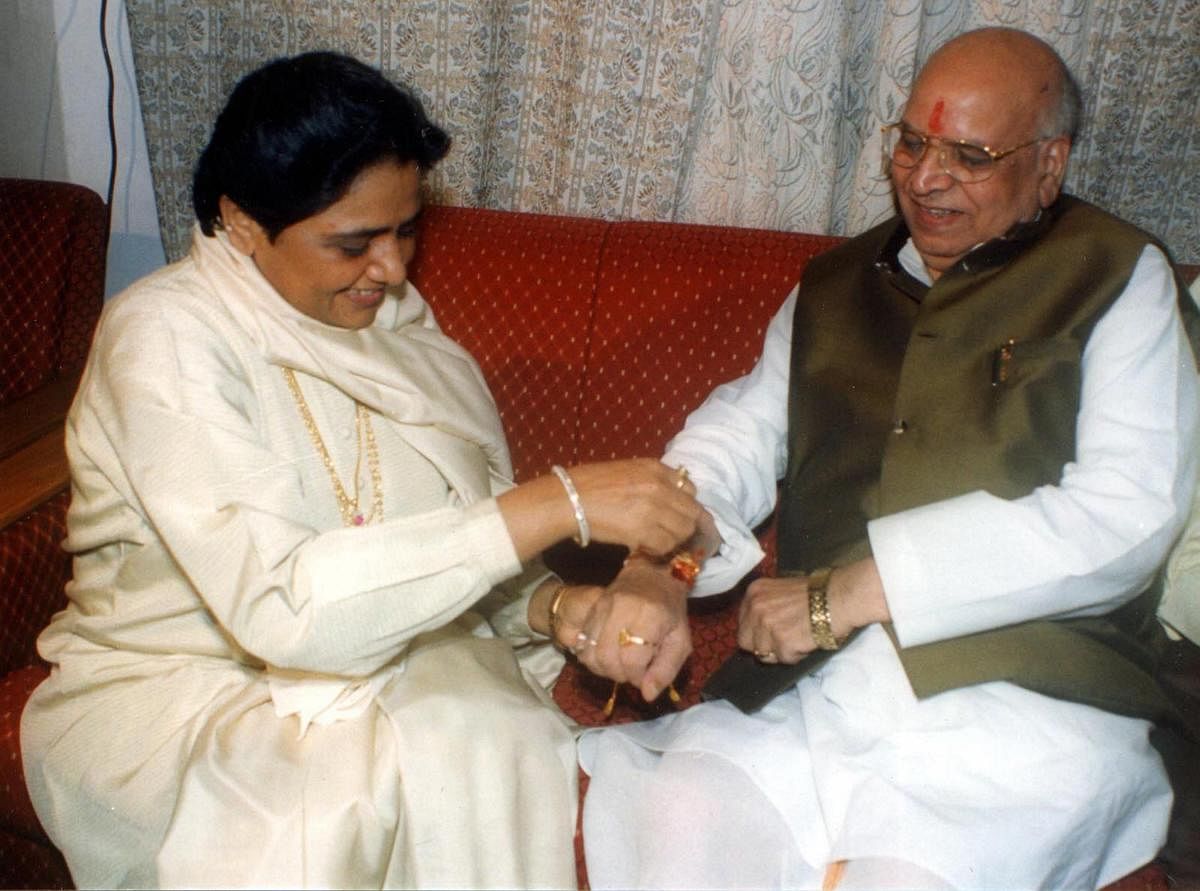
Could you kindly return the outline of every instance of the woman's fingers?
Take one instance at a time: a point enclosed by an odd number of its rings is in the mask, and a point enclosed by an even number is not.
[[[639,683],[641,692],[646,701],[651,701],[657,698],[676,678],[693,649],[689,629],[685,623],[668,631],[656,648],[652,658],[642,675]]]
[[[691,649],[686,616],[686,591],[660,567],[643,567],[632,565],[627,567],[598,599],[583,626],[582,648],[576,652],[580,661],[594,673],[621,682],[630,682],[657,693],[675,677]]]
[[[653,459],[633,459],[582,465],[570,469],[593,536],[598,540],[625,545],[632,551],[642,551],[658,556],[667,554],[694,535],[702,509],[695,500],[695,486],[684,474]]]

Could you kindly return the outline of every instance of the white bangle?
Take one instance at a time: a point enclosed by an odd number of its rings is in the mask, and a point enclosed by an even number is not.
[[[590,541],[590,530],[580,497],[567,471],[561,465],[552,465],[552,470],[564,487],[572,508],[579,533],[573,539],[582,547],[587,547]]]

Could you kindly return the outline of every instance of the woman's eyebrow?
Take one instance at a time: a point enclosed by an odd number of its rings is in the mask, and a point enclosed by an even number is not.
[[[369,239],[386,233],[411,226],[420,218],[424,211],[423,207],[407,219],[403,221],[393,228],[389,226],[377,227],[365,227],[360,229],[332,232],[326,237],[332,239],[346,239],[365,238]]]

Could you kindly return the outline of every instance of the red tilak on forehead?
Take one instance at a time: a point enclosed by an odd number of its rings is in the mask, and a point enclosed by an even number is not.
[[[940,133],[942,126],[942,115],[945,105],[944,100],[939,99],[936,103],[930,115],[927,126],[929,132],[935,134]]]

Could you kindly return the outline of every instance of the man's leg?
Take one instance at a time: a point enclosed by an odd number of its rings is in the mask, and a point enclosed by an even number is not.
[[[643,748],[614,733],[598,747],[584,812],[584,834],[589,879],[593,888],[820,888],[823,870],[804,863],[778,811],[741,770],[719,756],[693,752],[661,754]]]

